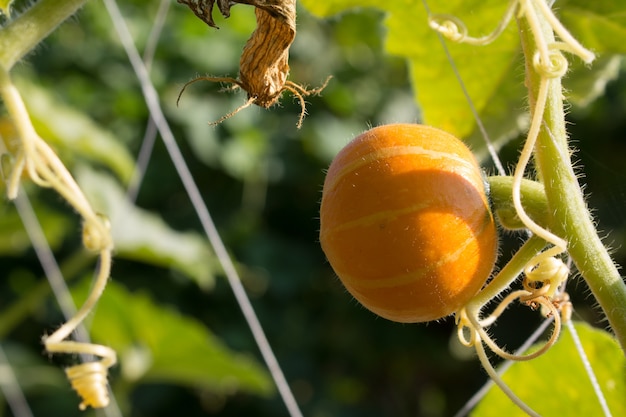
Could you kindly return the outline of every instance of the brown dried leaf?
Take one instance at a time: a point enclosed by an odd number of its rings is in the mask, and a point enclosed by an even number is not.
[[[257,26],[244,48],[240,59],[239,78],[235,79],[228,77],[199,77],[186,84],[182,89],[181,94],[188,85],[201,80],[216,82],[229,82],[248,92],[248,101],[232,112],[226,115],[215,123],[220,123],[253,103],[267,109],[277,102],[284,91],[289,91],[299,99],[301,107],[301,114],[298,124],[299,128],[306,112],[304,97],[319,93],[327,85],[328,79],[320,88],[309,90],[302,86],[287,80],[289,72],[289,49],[295,38],[296,32],[296,0],[178,0],[179,3],[186,4],[201,19],[212,27],[216,27],[212,17],[213,8],[216,2],[220,11],[224,17],[230,17],[230,7],[236,3],[252,5],[256,7],[255,11]]]
[[[212,17],[213,8],[216,0],[178,0],[179,3],[187,5],[196,15],[199,18],[212,27],[218,28]],[[222,14],[226,18],[230,16],[230,8],[233,3],[229,0],[217,0],[219,9]]]

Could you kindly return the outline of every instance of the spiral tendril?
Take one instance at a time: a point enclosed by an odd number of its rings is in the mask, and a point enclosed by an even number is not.
[[[66,369],[66,374],[72,386],[83,400],[79,406],[81,410],[88,406],[97,407],[105,407],[108,403],[107,375],[109,367],[113,366],[117,361],[115,351],[109,347],[97,344],[77,342],[66,339],[92,309],[102,294],[108,278],[111,259],[111,252],[108,248],[101,251],[101,257],[100,268],[94,285],[86,301],[77,313],[51,335],[44,338],[44,344],[47,351],[51,353],[60,353],[98,356],[103,358],[99,361],[92,361],[72,366]]]
[[[84,221],[83,242],[88,249],[98,251],[100,256],[100,264],[93,288],[84,304],[77,313],[51,335],[43,338],[46,350],[51,353],[93,355],[101,357],[101,361],[89,362],[67,368],[66,373],[72,385],[82,398],[80,408],[84,410],[87,406],[102,407],[108,405],[107,378],[108,368],[116,363],[116,354],[111,348],[100,345],[65,340],[77,327],[92,310],[105,288],[110,272],[113,243],[108,220],[94,211],[72,176],[54,151],[36,132],[20,93],[11,80],[7,71],[0,71],[0,95],[15,126],[20,142],[8,174],[7,195],[10,200],[16,198],[23,173],[27,172],[31,180],[39,186],[53,188],[80,214]],[[5,157],[3,162],[9,162]]]
[[[432,29],[438,32],[443,36],[455,42],[462,42],[468,38],[468,31],[466,25],[456,16],[445,14],[433,14],[428,17],[428,23],[431,28]]]
[[[533,66],[538,73],[547,78],[559,78],[564,76],[568,69],[568,61],[558,48],[556,43],[549,46],[548,56],[545,59],[539,50],[533,56]]]
[[[80,410],[84,410],[89,406],[96,408],[106,407],[109,403],[108,382],[107,373],[108,375],[108,367],[101,362],[88,362],[70,367],[65,370],[66,375],[70,381],[72,387],[79,395],[83,399],[79,406]]]
[[[491,43],[501,35],[510,22],[518,5],[518,0],[511,0],[505,13],[498,25],[490,34],[480,37],[473,37],[468,35],[468,29],[461,19],[455,16],[447,14],[431,14],[428,18],[429,27],[438,32],[443,36],[455,42],[464,43],[472,45],[484,46]]]
[[[528,291],[532,293],[534,297],[544,296],[551,299],[555,296],[562,282],[566,280],[569,274],[569,269],[562,260],[555,257],[548,257],[539,261],[536,265],[532,266],[525,271],[525,278],[523,281],[524,288]],[[540,288],[536,287],[537,282],[541,284]]]

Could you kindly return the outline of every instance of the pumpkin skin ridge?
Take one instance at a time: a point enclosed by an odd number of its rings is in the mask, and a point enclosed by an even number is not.
[[[414,155],[434,160],[453,160],[459,163],[459,167],[454,166],[454,171],[465,177],[473,175],[475,170],[474,164],[456,155],[444,152],[432,151],[419,146],[395,146],[392,147],[374,151],[362,156],[357,160],[347,165],[339,172],[332,176],[333,180],[329,183],[324,185],[330,190],[334,189],[337,183],[341,181],[348,174],[355,171],[359,168],[379,160],[383,157],[406,156]],[[459,168],[464,167],[464,169]]]
[[[464,253],[472,242],[470,237],[468,238],[465,244],[456,251],[447,255],[438,262],[425,267],[415,269],[401,275],[396,275],[390,278],[388,277],[373,279],[361,280],[363,279],[355,279],[348,273],[342,272],[342,278],[349,282],[354,282],[359,281],[359,287],[370,290],[382,288],[403,286],[412,284],[415,279],[421,279],[428,276],[428,274],[446,265],[447,264],[458,260],[460,256]]]
[[[474,295],[481,289],[489,275],[491,267],[489,267],[481,273],[478,267],[467,279],[471,281],[475,275],[484,275],[485,279],[478,282],[470,294],[460,297],[456,294],[450,296],[449,289],[444,287],[435,288],[426,298],[438,298],[437,303],[448,307],[437,307],[433,312],[433,304],[431,300],[428,313],[420,312],[418,307],[414,309],[418,312],[411,312],[407,317],[401,318],[394,314],[388,313],[396,308],[392,305],[385,309],[383,304],[368,302],[372,297],[372,293],[378,292],[385,287],[389,287],[389,283],[385,285],[385,278],[379,278],[372,286],[365,283],[369,281],[356,279],[340,269],[336,271],[348,291],[362,304],[368,304],[368,309],[387,319],[406,323],[436,320],[451,314],[447,309],[452,301],[456,309],[461,307]],[[418,273],[414,271],[406,276],[407,279],[410,275],[414,278],[412,286],[410,282],[404,286],[397,285],[396,290],[402,291],[404,287],[408,292],[421,281],[430,285],[437,282],[437,278],[441,273],[440,269],[446,267],[445,262],[440,262],[440,268],[433,267],[421,270],[421,276],[416,280]],[[466,245],[457,251],[454,258],[449,255],[446,259],[449,263],[468,255],[467,251],[473,243],[471,235],[466,240]],[[487,249],[478,247],[472,249],[479,253],[485,251],[492,252],[497,250],[495,239]],[[482,227],[479,233],[491,231],[489,227]],[[459,273],[460,278],[469,274]],[[441,293],[448,293],[448,296],[443,297]]]
[[[368,216],[364,216],[354,220],[335,227],[331,230],[327,230],[325,233],[330,235],[361,226],[366,226],[379,223],[379,220],[387,218],[396,218],[408,214],[414,213],[418,210],[429,206],[426,204],[416,204],[416,205],[402,209],[389,210],[381,212],[374,213]]]
[[[343,224],[338,225],[323,231],[324,234],[332,234],[336,232],[345,230],[356,226],[376,223],[380,219],[388,218],[393,218],[412,212],[416,212],[423,208],[429,207],[433,202],[429,200],[427,201],[423,201],[407,207],[386,210],[359,217],[350,221],[343,222]],[[489,222],[493,221],[493,217],[490,211],[486,211],[485,216],[481,216],[481,223]],[[489,206],[486,197],[483,201],[485,208]],[[329,194],[335,191],[333,190],[329,190]],[[458,173],[455,171],[449,171],[452,173]]]

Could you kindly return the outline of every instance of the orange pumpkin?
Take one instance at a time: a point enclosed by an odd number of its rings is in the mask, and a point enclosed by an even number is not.
[[[360,135],[342,149],[331,164],[324,183],[320,217],[321,224],[320,235],[321,246],[334,270],[350,293],[365,307],[384,318],[399,322],[423,322],[440,319],[461,309],[482,287],[491,273],[497,254],[497,231],[489,206],[480,169],[472,153],[460,140],[441,130],[419,124],[396,124],[376,127]]]

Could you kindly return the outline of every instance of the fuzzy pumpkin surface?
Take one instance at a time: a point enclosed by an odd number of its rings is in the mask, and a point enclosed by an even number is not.
[[[320,215],[320,242],[329,262],[348,291],[365,307],[384,318],[399,322],[423,322],[440,319],[461,309],[484,285],[493,267],[497,253],[497,230],[488,204],[480,169],[470,150],[458,139],[439,129],[417,124],[398,124],[376,127],[357,137],[341,150],[330,166],[324,184]]]

